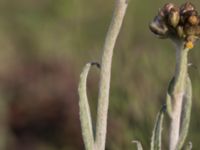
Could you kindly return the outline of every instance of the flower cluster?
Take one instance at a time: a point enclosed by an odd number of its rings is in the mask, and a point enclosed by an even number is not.
[[[177,40],[182,41],[185,43],[185,47],[189,48],[189,49],[193,47],[195,41],[200,38],[200,16],[199,16],[197,11],[194,6],[194,5],[189,2],[187,2],[180,7],[175,6],[174,4],[170,3],[165,4],[163,8],[159,10],[158,14],[150,24],[149,26],[151,31],[155,34],[160,38],[169,38],[173,40]]]

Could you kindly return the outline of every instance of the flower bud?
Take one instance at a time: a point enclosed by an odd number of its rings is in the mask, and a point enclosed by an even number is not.
[[[154,19],[149,25],[150,30],[159,37],[162,38],[169,38],[176,41],[184,41],[185,43],[185,47],[190,48],[192,48],[194,44],[197,39],[200,39],[200,17],[195,9],[195,7],[190,2],[186,2],[180,7],[176,7],[174,4],[170,3],[165,4],[162,9],[159,10],[158,14]]]
[[[183,14],[189,11],[191,11],[195,10],[195,8],[193,4],[189,2],[187,2],[181,6],[180,9],[180,13]]]
[[[150,30],[160,38],[167,38],[168,34],[168,28],[167,27],[163,21],[157,20],[155,17],[155,20],[150,23],[149,26]]]
[[[174,7],[174,8],[171,9],[169,13],[168,21],[171,26],[175,28],[178,24],[180,19],[179,10],[178,9]]]
[[[187,23],[189,17],[192,16],[197,16],[198,14],[196,10],[192,10],[194,11],[189,11],[185,13],[180,15],[180,24],[184,25],[185,24]]]
[[[175,8],[175,5],[172,3],[167,3],[167,5],[166,3],[162,9],[165,14],[168,15],[168,13],[172,10],[170,9]]]
[[[187,20],[189,24],[195,26],[193,25],[198,25],[199,24],[199,20],[198,16],[192,16],[194,15],[190,16],[189,16]]]

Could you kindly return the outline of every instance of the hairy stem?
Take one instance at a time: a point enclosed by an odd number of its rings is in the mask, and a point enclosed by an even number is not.
[[[182,43],[177,46],[176,55],[176,64],[175,75],[175,79],[174,88],[172,94],[172,110],[171,119],[169,143],[169,149],[171,150],[175,150],[179,139],[180,125],[181,115],[183,99],[185,90],[185,86],[187,77],[187,66],[188,62],[187,57],[188,53],[188,49],[184,49],[184,45]]]
[[[112,20],[106,37],[105,42],[103,49],[103,52],[101,64],[100,80],[99,91],[98,102],[97,115],[96,134],[95,145],[98,150],[104,150],[105,148],[105,144],[107,128],[107,119],[109,100],[110,81],[111,71],[111,65],[113,53],[114,46],[116,42],[117,37],[119,33],[121,26],[126,10],[128,3],[127,5],[127,0],[116,0],[116,3],[114,12]]]

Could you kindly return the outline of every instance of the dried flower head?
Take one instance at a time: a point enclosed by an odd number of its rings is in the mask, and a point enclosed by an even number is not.
[[[175,6],[174,4],[170,3],[165,4],[159,11],[152,22],[151,22],[149,26],[151,31],[155,34],[160,38],[169,38],[173,40],[174,41],[180,41],[185,43],[185,47],[189,48],[189,49],[193,48],[195,41],[200,38],[200,16],[199,16],[197,11],[192,3],[188,2],[187,2],[185,3],[179,7]]]

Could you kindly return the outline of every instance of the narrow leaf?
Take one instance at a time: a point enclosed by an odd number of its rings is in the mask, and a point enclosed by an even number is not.
[[[151,140],[151,150],[161,150],[161,145],[162,133],[162,129],[163,123],[164,113],[166,110],[166,106],[164,105],[161,109],[157,116],[153,131],[152,137]]]
[[[98,68],[99,64],[97,63],[87,63],[83,69],[82,74],[81,72],[80,78],[78,90],[79,96],[79,103],[80,115],[80,119],[82,131],[83,140],[85,145],[85,149],[88,150],[94,150],[94,138],[92,128],[91,114],[89,105],[87,95],[87,79],[88,73],[90,69],[91,65],[97,65]]]
[[[133,140],[132,143],[135,143],[137,146],[137,150],[143,150],[143,148],[141,142],[136,140]]]

